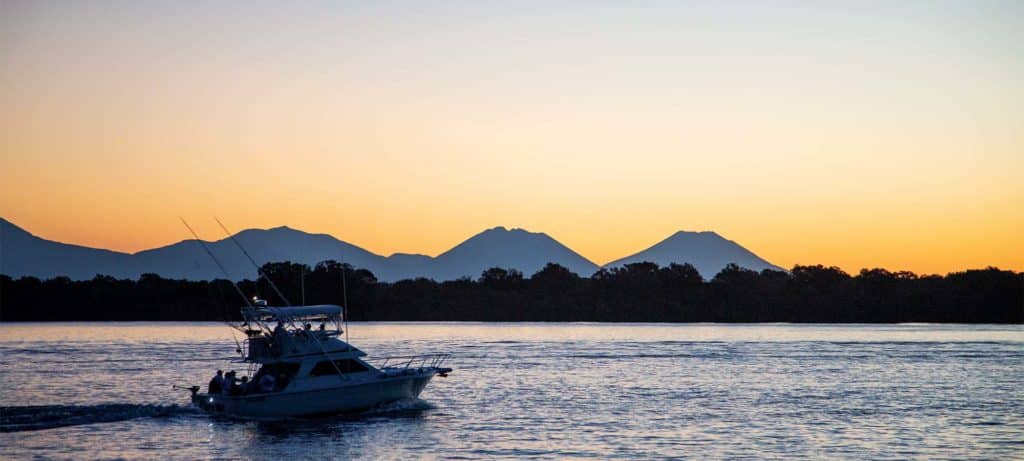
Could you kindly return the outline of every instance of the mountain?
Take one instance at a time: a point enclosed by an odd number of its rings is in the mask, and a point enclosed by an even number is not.
[[[141,273],[152,272],[167,278],[198,280],[225,278],[224,274],[206,253],[199,241],[192,239],[132,254],[90,248],[51,241],[35,236],[0,217],[0,273],[13,276],[32,275],[43,279],[63,275],[73,279],[88,279],[100,274],[121,278],[137,278]],[[285,227],[264,230],[250,229],[237,233],[235,237],[257,263],[288,260],[312,265],[323,260],[335,259],[385,275],[389,274],[385,258],[325,234],[311,234]],[[206,243],[232,279],[256,278],[256,270],[246,257],[229,238]]]
[[[706,280],[712,278],[729,263],[734,263],[741,267],[758,271],[765,269],[783,270],[766,261],[733,241],[724,238],[714,232],[697,232],[679,231],[666,239],[640,252],[606,264],[604,267],[612,267],[639,262],[652,262],[664,267],[672,263],[689,263],[695,267]]]
[[[474,236],[435,258],[433,274],[437,280],[448,280],[466,276],[476,278],[485,270],[493,267],[514,268],[522,272],[527,277],[540,270],[549,262],[557,263],[583,277],[588,277],[598,270],[598,266],[544,233],[535,233],[516,228],[510,230],[503,227],[496,227],[482,232]]]
[[[332,259],[370,270],[383,282],[420,277],[443,281],[467,276],[475,279],[486,269],[496,267],[517,269],[529,277],[550,262],[559,264],[581,276],[588,277],[598,270],[598,266],[546,234],[515,228],[496,227],[483,231],[436,257],[399,253],[384,257],[326,234],[313,234],[282,226],[270,229],[248,229],[235,234],[235,238],[257,263],[288,261],[313,265],[321,261]],[[199,241],[192,239],[132,254],[92,248],[52,241],[33,235],[0,217],[0,273],[15,277],[30,275],[42,278],[67,276],[73,279],[89,279],[98,274],[134,279],[143,273],[155,273],[166,278],[198,280],[226,277],[206,253]],[[730,261],[751,269],[777,268],[735,243],[710,232],[678,232],[667,239],[637,254],[609,263],[606,267],[645,261],[666,265],[673,262],[690,262],[707,278],[712,277]],[[232,279],[256,278],[256,269],[230,238],[206,243]]]
[[[346,262],[356,267],[369,269],[376,274],[387,275],[385,258],[326,234],[312,234],[282,226],[270,229],[248,229],[235,234],[235,238],[258,264],[280,261],[289,261],[313,265],[321,261],[332,259]],[[226,278],[223,273],[205,252],[199,242],[193,239],[163,247],[144,251],[132,255],[139,269],[156,273],[168,278],[201,279]],[[231,279],[256,278],[256,269],[234,242],[226,238],[221,240],[207,243],[211,251],[224,266]]]
[[[385,263],[387,270],[379,272],[384,275],[381,280],[393,281],[421,277],[433,278],[432,271],[434,258],[425,255],[417,254],[396,253],[387,257]],[[383,276],[378,275],[379,278]]]
[[[124,269],[131,267],[131,256],[123,253],[51,241],[35,236],[0,217],[0,273],[14,275],[33,275],[43,278],[50,278],[58,276],[67,276],[74,279],[89,279],[98,273],[109,274],[125,274],[132,271]]]
[[[258,264],[277,261],[289,261],[313,265],[321,261],[332,259],[370,270],[383,282],[420,277],[449,280],[464,276],[476,278],[486,269],[493,267],[514,268],[529,276],[549,262],[559,263],[585,277],[597,270],[597,266],[545,234],[498,227],[482,232],[436,258],[424,255],[398,253],[385,257],[325,234],[312,234],[282,226],[270,229],[248,229],[235,234],[235,238]],[[148,272],[167,278],[198,280],[225,278],[225,274],[206,253],[199,241],[192,239],[132,254],[90,248],[51,241],[35,236],[0,217],[0,273],[16,277],[28,275],[45,278],[64,275],[74,279],[89,279],[98,274],[134,279]],[[206,244],[232,279],[256,278],[256,270],[234,242],[226,238]]]

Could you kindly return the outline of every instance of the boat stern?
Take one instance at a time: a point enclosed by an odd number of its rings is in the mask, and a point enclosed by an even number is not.
[[[207,413],[212,414],[222,413],[224,410],[223,402],[218,401],[222,397],[219,395],[210,395],[212,394],[194,392],[191,396],[191,401],[194,406]]]

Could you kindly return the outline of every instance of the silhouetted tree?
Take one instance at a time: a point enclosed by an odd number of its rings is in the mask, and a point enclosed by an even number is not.
[[[854,277],[835,267],[797,265],[790,271],[766,270],[756,272],[731,264],[706,282],[691,264],[672,264],[663,268],[647,261],[598,271],[586,279],[557,264],[549,264],[527,279],[517,270],[498,268],[486,269],[476,281],[469,278],[440,282],[422,278],[382,284],[370,271],[328,260],[312,267],[288,262],[269,263],[262,267],[267,279],[240,281],[237,285],[246,298],[257,295],[277,304],[283,303],[266,280],[272,280],[293,305],[301,300],[304,285],[307,304],[346,304],[352,320],[590,321],[847,322],[959,322],[1024,323],[1024,274],[992,268],[921,277],[913,272],[864,269]],[[13,278],[0,275],[0,321],[49,320],[239,320],[239,307],[246,302],[228,280],[194,281],[164,279],[156,274],[143,274],[136,280],[120,280],[102,275],[80,282],[62,276],[43,281],[34,277]]]
[[[523,275],[520,271],[513,269],[506,269],[495,267],[485,270],[481,275],[479,282],[484,286],[498,290],[505,291],[513,290],[522,288],[523,280]]]

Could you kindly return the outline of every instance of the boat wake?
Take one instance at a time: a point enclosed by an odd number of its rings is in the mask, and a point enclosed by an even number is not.
[[[134,404],[102,404],[80,406],[58,405],[26,406],[0,407],[0,433],[39,430],[70,426],[122,421],[140,418],[154,418],[196,413],[194,408],[176,405]]]
[[[396,414],[401,414],[416,413],[435,408],[429,402],[416,398],[404,399],[382,404],[361,413],[360,416],[384,416]]]

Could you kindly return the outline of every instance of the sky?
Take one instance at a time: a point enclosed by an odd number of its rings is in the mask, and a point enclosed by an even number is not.
[[[223,238],[214,215],[234,229],[283,226],[330,234],[380,254],[403,252],[436,255],[483,229],[501,225],[545,232],[600,265],[641,250],[680,230],[713,230],[785,268],[797,264],[833,264],[853,273],[866,266],[935,274],[991,266],[1024,271],[1024,1],[693,2],[689,1],[333,2],[80,2],[0,0],[0,216],[46,239],[131,252],[191,238],[177,217],[186,217],[205,239]]]

